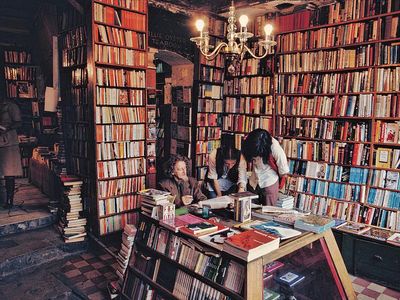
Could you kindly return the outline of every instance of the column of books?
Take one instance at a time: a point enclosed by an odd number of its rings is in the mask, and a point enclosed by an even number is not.
[[[197,92],[193,93],[196,100],[195,115],[194,117],[196,128],[193,139],[195,142],[193,152],[194,168],[193,173],[199,180],[203,179],[207,170],[208,155],[214,149],[219,147],[222,130],[223,92],[224,70],[224,56],[218,55],[214,60],[207,60],[204,56],[199,53],[198,64],[195,66],[197,82],[195,83]],[[220,41],[224,35],[226,30],[226,23],[224,19],[220,19],[209,17],[207,22],[207,26],[211,39],[210,43],[214,45],[216,41]]]
[[[399,110],[398,106],[399,74],[399,48],[396,42],[400,39],[399,8],[397,1],[379,1],[363,2],[361,6],[353,6],[354,0],[348,0],[341,4],[337,3],[321,8],[313,13],[306,11],[302,13],[301,23],[278,21],[281,32],[278,36],[277,56],[278,68],[275,80],[277,120],[276,135],[283,137],[283,147],[289,159],[291,176],[286,187],[296,195],[297,208],[344,220],[400,230],[400,205],[398,161],[400,156],[399,141]]]
[[[149,127],[147,123],[146,100],[147,39],[147,0],[129,1],[93,0],[92,45],[94,63],[93,82],[95,125],[96,171],[97,183],[94,207],[97,207],[95,221],[100,235],[123,229],[126,223],[133,223],[138,202],[137,191],[143,189],[145,185],[146,163],[146,133]]]

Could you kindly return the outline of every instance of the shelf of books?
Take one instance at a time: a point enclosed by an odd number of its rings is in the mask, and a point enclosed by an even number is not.
[[[170,219],[158,221],[144,215],[140,215],[134,250],[130,256],[121,295],[123,299],[135,299],[159,297],[169,299],[199,299],[203,297],[210,299],[273,299],[294,297],[298,298],[317,299],[323,297],[327,292],[335,298],[353,299],[355,295],[331,230],[318,234],[307,232],[286,241],[280,241],[277,237],[266,232],[255,230],[241,231],[212,220],[206,220],[190,214],[186,214]],[[314,283],[322,277],[322,288]]]
[[[33,63],[31,53],[25,49],[9,48],[4,50],[4,73],[6,97],[18,105],[21,113],[22,122],[21,127],[17,129],[20,140],[20,144],[23,172],[23,177],[28,177],[29,173],[29,162],[32,155],[32,149],[35,145],[37,140],[35,137],[38,132],[40,135],[41,121],[40,104],[37,95],[36,80],[38,68]]]
[[[285,22],[278,18],[280,33],[277,37],[277,71],[275,77],[276,113],[276,135],[283,138],[282,145],[289,159],[291,175],[286,188],[297,196],[297,208],[332,217],[400,231],[400,200],[399,163],[400,159],[399,126],[399,76],[400,6],[398,1],[363,2],[360,7],[353,5],[356,1],[350,0],[320,8],[312,13],[308,11],[302,13],[301,23]]]
[[[236,146],[240,150],[243,138],[246,134],[257,128],[262,128],[267,130],[272,133],[274,128],[273,107],[273,56],[272,54],[261,60],[250,57],[244,58],[241,63],[234,61],[227,61],[225,67],[224,96],[224,109],[222,129],[222,134],[233,134]]]
[[[90,89],[93,89],[94,106],[94,131],[96,154],[95,170],[97,179],[92,207],[96,209],[94,213],[94,225],[98,234],[102,235],[123,229],[125,223],[132,223],[138,204],[137,192],[145,187],[147,165],[146,158],[146,138],[151,137],[148,129],[154,125],[152,115],[155,111],[155,107],[147,107],[146,79],[147,61],[147,0],[118,2],[107,0],[94,0],[92,4],[91,42],[89,46],[91,51],[94,66]]]
[[[208,60],[202,55],[198,53],[195,66],[194,100],[193,125],[194,123],[193,138],[193,175],[199,180],[203,180],[207,170],[208,155],[214,149],[219,148],[222,131],[223,96],[224,70],[224,55],[218,55],[214,60]],[[224,19],[209,16],[206,22],[210,37],[210,44],[214,44],[222,39],[226,31],[226,23]]]

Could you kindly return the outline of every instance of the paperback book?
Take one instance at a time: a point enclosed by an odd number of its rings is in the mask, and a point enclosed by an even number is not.
[[[355,223],[351,222],[347,222],[337,227],[335,227],[341,231],[342,231],[354,234],[361,234],[367,232],[371,227],[365,224]]]
[[[288,287],[293,287],[298,284],[302,281],[304,280],[305,276],[301,274],[293,272],[294,271],[290,271],[285,273],[275,278],[276,281]]]
[[[275,235],[281,239],[282,240],[288,239],[302,234],[302,232],[288,227],[273,221],[270,221],[259,224],[250,226],[254,229],[265,232]]]
[[[296,220],[294,224],[294,227],[300,229],[313,232],[316,233],[320,233],[325,231],[334,226],[335,226],[335,220],[328,218],[316,215],[308,215],[310,216],[305,216]]]

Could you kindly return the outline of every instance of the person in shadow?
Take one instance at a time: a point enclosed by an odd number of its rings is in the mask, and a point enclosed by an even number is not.
[[[6,190],[6,203],[4,203],[4,208],[9,208],[13,207],[15,184],[15,177],[23,175],[19,145],[18,137],[16,129],[21,126],[21,114],[18,106],[14,103],[7,100],[0,94],[0,177],[4,177]]]
[[[166,172],[167,178],[162,180],[158,184],[158,188],[161,190],[167,191],[171,193],[171,195],[175,196],[175,200],[174,200],[176,207],[179,207],[193,203],[196,203],[207,199],[207,197],[202,193],[197,180],[195,178],[187,176],[187,168],[188,160],[186,157],[179,155],[174,155],[169,158],[168,162],[168,166]]]

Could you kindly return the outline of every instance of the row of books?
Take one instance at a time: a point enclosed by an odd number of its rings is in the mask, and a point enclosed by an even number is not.
[[[271,85],[271,77],[266,77],[259,76],[255,77],[249,77],[235,78],[232,80],[228,80],[224,81],[223,91],[224,95],[230,95],[257,94],[261,94],[261,95],[270,93]]]
[[[119,46],[129,47],[144,50],[146,47],[146,37],[145,33],[138,32],[129,30],[121,29],[113,27],[101,25],[97,25],[97,29],[98,35],[96,32],[96,41],[99,42]]]
[[[385,44],[381,44],[379,50],[378,55],[380,64],[396,64],[400,63],[400,45],[395,44],[389,45]]]
[[[292,185],[290,190],[297,192],[301,192],[309,194],[313,194],[317,196],[323,196],[336,199],[352,201],[356,201],[365,202],[366,196],[366,186],[354,185],[347,183],[339,183],[324,181],[316,179],[312,179],[303,177],[296,177],[296,185]]]
[[[267,76],[265,75],[270,75],[272,70],[272,60],[269,56],[269,58],[261,59],[247,58],[243,59],[240,65],[240,67],[236,67],[234,72],[229,74],[229,77],[234,76],[243,76],[262,75]]]
[[[106,69],[98,67],[96,68],[97,80],[97,85],[113,87],[121,87],[142,88],[146,88],[146,80],[145,71],[130,70],[122,69]]]
[[[348,167],[336,165],[332,165],[325,163],[320,162],[308,161],[289,160],[289,166],[290,174],[295,175],[301,175],[306,177],[332,181],[337,182],[345,183],[362,184],[366,185],[369,179],[369,169],[363,168]],[[380,173],[381,171],[375,170]]]
[[[123,105],[136,106],[140,106],[144,104],[145,94],[145,89],[131,89],[109,88],[103,88],[96,86],[96,105]]]
[[[372,91],[374,82],[374,71],[370,69],[365,71],[355,72],[338,73],[316,74],[304,73],[289,75],[278,75],[278,78],[276,82],[276,93],[292,93],[315,94],[333,94],[342,93],[361,92]]]
[[[121,179],[117,179],[104,181],[98,181],[98,194],[99,198],[116,198],[120,195],[129,194],[133,194],[145,188],[145,176],[138,176],[136,177],[129,177]]]
[[[223,116],[223,125],[222,127],[224,131],[234,131],[242,133],[244,132],[246,133],[251,131],[257,128],[261,128],[266,130],[272,133],[273,119],[270,117],[266,117],[262,116],[260,117],[253,117],[246,115],[235,115],[231,114]]]
[[[147,1],[145,0],[96,0],[97,2],[107,4],[114,5],[119,7],[128,9],[133,10],[144,13],[147,12]]]
[[[344,222],[344,223],[336,227],[337,230],[352,234],[359,235],[380,241],[386,242],[394,245],[399,246],[400,244],[400,234],[391,230],[373,227],[364,224],[360,224],[352,222]]]
[[[199,139],[196,143],[196,152],[197,154],[204,153],[210,153],[211,151],[220,147],[221,141],[219,140],[215,140],[199,141]]]
[[[186,141],[190,142],[192,140],[191,135],[191,127],[187,126],[188,125],[183,126],[172,124],[171,127],[171,136],[173,139],[177,139]]]
[[[202,98],[222,99],[223,87],[219,85],[205,84],[199,84],[199,97]]]
[[[394,189],[398,190],[400,189],[399,180],[399,172],[390,171],[382,170],[372,170],[371,176],[368,180],[368,184],[371,186],[385,188],[390,189]]]
[[[213,99],[203,99],[199,98],[198,101],[198,112],[218,113],[222,113],[223,109],[223,100]]]
[[[382,19],[381,30],[381,37],[385,39],[395,38],[400,37],[400,24],[399,20],[400,20],[399,16],[386,16],[386,17]]]
[[[173,86],[175,87],[172,87],[172,100],[173,104],[190,103],[191,103],[192,99],[192,87],[177,86]]]
[[[222,131],[221,128],[215,127],[200,127],[196,129],[196,139],[199,140],[205,140],[220,139]]]
[[[327,27],[309,31],[302,31],[279,35],[277,39],[277,46],[278,52],[300,51],[306,49],[314,49],[336,47],[378,40],[379,36],[378,26],[379,22],[378,20],[368,20],[363,22],[351,23],[337,26]]]
[[[400,210],[400,193],[398,192],[391,191],[373,188],[370,188],[368,193],[368,197],[367,202],[370,204],[386,208],[391,208],[395,209]],[[394,179],[387,179],[386,182],[388,185],[393,187],[394,189],[399,190],[398,183],[398,177],[397,179],[393,178]]]
[[[35,80],[36,78],[36,67],[32,66],[23,66],[17,67],[5,66],[4,69],[5,79],[8,80]]]
[[[97,160],[110,160],[128,158],[144,156],[145,154],[145,145],[144,141],[120,141],[122,142],[110,143],[99,143],[96,145],[97,151]]]
[[[206,65],[211,67],[222,68],[224,67],[225,61],[223,56],[222,55],[218,55],[212,60],[207,60],[204,56],[200,56],[199,59],[199,63],[202,65]]]
[[[385,168],[399,169],[400,165],[400,149],[378,147],[378,148],[374,150],[374,163],[376,167]]]
[[[374,45],[359,46],[355,49],[346,49],[342,48],[335,50],[327,51],[307,52],[290,54],[280,55],[278,58],[278,72],[296,72],[319,71],[325,71],[359,67],[370,66],[374,65],[375,52],[374,51]]]
[[[377,95],[376,98],[375,113],[375,117],[400,117],[400,99],[399,95],[395,94],[391,94],[389,95]]]
[[[382,143],[398,143],[399,137],[399,123],[397,122],[385,122],[378,120],[377,120],[375,124],[375,142]]]
[[[146,113],[144,107],[96,107],[96,124],[101,124],[124,123],[144,123],[146,118]]]
[[[132,212],[128,213],[125,213],[117,215],[99,219],[99,229],[100,235],[120,230],[124,228],[126,224],[135,224],[137,218],[137,214]]]
[[[208,160],[209,154],[207,153],[203,153],[205,154],[196,154],[195,161],[196,166],[207,166],[208,164]]]
[[[7,82],[6,80],[6,87],[7,97],[10,98],[36,98],[37,96],[37,90],[36,85],[30,82]]]
[[[112,214],[120,213],[126,211],[132,210],[139,207],[138,203],[139,205],[138,195],[132,194],[131,195],[127,195],[101,200],[98,201],[98,213],[100,217]]]
[[[219,126],[221,122],[221,116],[218,114],[214,113],[210,113],[198,112],[197,115],[197,120],[196,125],[199,126]]]
[[[297,207],[302,210],[343,220],[383,227],[393,230],[399,230],[400,226],[400,211],[391,211],[381,208],[369,207],[357,202],[347,202],[313,195],[297,194]]]
[[[87,41],[87,37],[86,28],[83,26],[79,26],[78,28],[72,29],[64,34],[61,38],[61,45],[62,49],[70,49],[75,47],[82,46],[86,45]]]
[[[141,140],[145,139],[146,135],[145,124],[125,124],[121,125],[96,125],[96,141],[99,142],[127,141],[134,140]]]
[[[223,69],[210,68],[206,66],[201,66],[201,70],[200,75],[201,80],[216,83],[223,83],[224,79],[224,74]]]
[[[145,67],[147,63],[147,59],[146,52],[123,48],[109,46],[105,46],[96,44],[94,48],[94,56],[95,62],[100,63],[104,63],[116,65],[126,65],[134,67]]]
[[[226,97],[224,105],[224,112],[231,113],[236,113],[259,114],[272,114],[273,106],[273,100],[271,95],[266,97],[241,97],[237,98],[231,97]]]
[[[80,47],[69,49],[63,49],[62,52],[62,66],[65,67],[69,67],[81,65],[86,63],[86,51],[85,46],[80,46]]]
[[[138,175],[142,175],[146,173],[146,163],[145,158],[130,158],[130,159],[111,161],[97,162],[97,175],[99,179],[104,179],[114,177],[127,176]]]
[[[368,117],[372,116],[373,98],[373,94],[363,94],[351,96],[344,95],[336,97],[320,96],[303,97],[291,96],[278,96],[277,99],[277,109],[276,107],[277,114],[284,115],[312,116],[343,117],[357,116],[358,117]],[[377,104],[382,102],[391,104],[392,95],[383,96],[378,95],[377,100],[375,116],[383,107]],[[387,115],[385,114],[382,113],[382,117]],[[393,94],[393,99],[395,98]]]
[[[32,62],[32,58],[31,54],[25,51],[7,50],[5,50],[4,53],[4,62],[7,63],[27,64],[33,63]]]
[[[301,141],[294,139],[283,139],[282,146],[288,158],[309,160],[312,161],[323,161],[329,163],[352,165],[369,165],[370,146],[362,144],[352,144],[341,142],[325,142],[305,141]]]
[[[378,68],[377,71],[377,79],[376,88],[377,92],[392,92],[390,91],[396,92],[400,90],[400,67],[395,67],[397,68]]]
[[[93,15],[95,22],[106,23],[112,25],[121,26],[125,28],[133,30],[142,31],[142,32],[146,31],[146,15],[139,13],[134,12],[125,10],[120,10],[109,6],[98,4],[100,3],[94,3],[94,15]]]
[[[192,121],[192,107],[188,106],[178,106],[172,105],[171,110],[171,122],[177,123],[178,125],[187,126],[191,125]],[[155,115],[154,118],[155,120]]]
[[[81,68],[76,68],[72,70],[71,71],[71,83],[73,87],[82,86],[86,86],[88,83],[88,74],[86,66]]]

